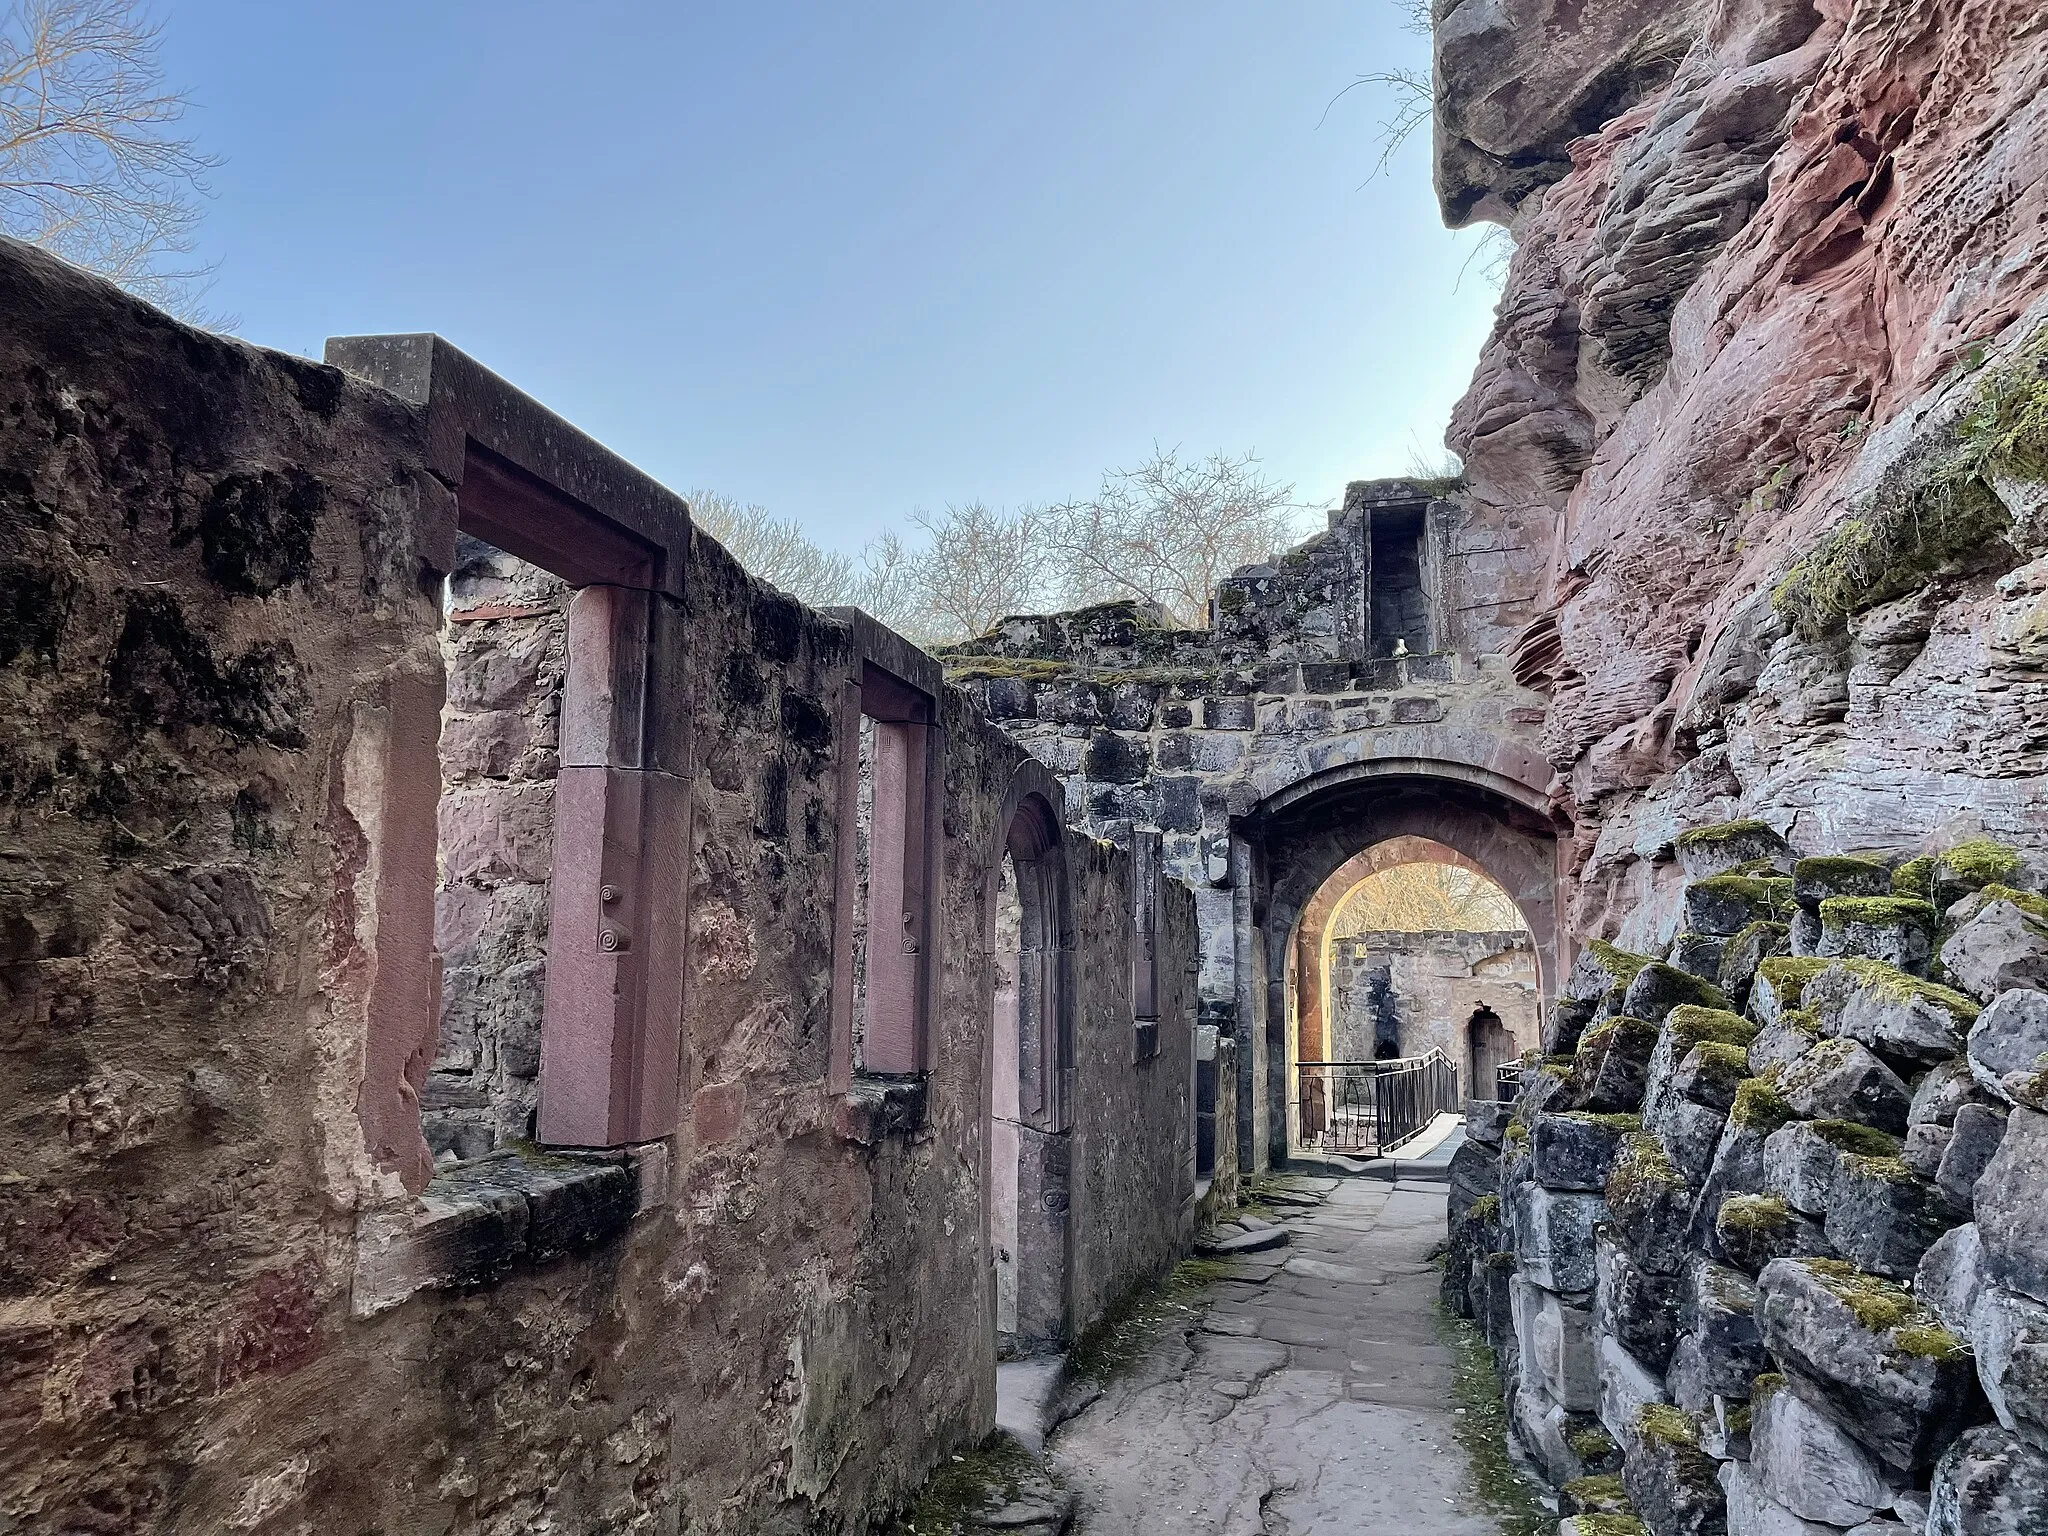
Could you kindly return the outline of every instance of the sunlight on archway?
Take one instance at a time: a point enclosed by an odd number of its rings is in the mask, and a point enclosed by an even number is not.
[[[1369,932],[1504,932],[1524,929],[1526,924],[1516,905],[1499,885],[1482,874],[1447,863],[1419,862],[1400,865],[1366,876],[1342,900],[1327,931],[1331,939]]]

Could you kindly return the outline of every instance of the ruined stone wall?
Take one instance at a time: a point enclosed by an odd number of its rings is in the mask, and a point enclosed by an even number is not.
[[[399,890],[389,871],[433,840],[439,728],[453,806],[474,794],[537,800],[549,773],[545,696],[552,615],[467,611],[447,635],[455,662],[443,717],[442,576],[458,564],[438,415],[331,369],[200,334],[22,247],[0,241],[0,798],[0,1167],[0,1524],[41,1530],[434,1532],[859,1530],[993,1415],[993,1312],[985,1214],[991,976],[985,927],[1000,808],[1023,754],[945,689],[930,1069],[914,1080],[832,1087],[834,920],[856,631],[754,582],[711,541],[684,535],[684,678],[692,733],[681,1124],[672,1136],[613,1152],[543,1154],[494,1119],[496,1151],[442,1168],[415,1200],[401,1113],[443,1115],[463,1060],[455,1022],[488,985],[496,1086],[523,1077],[508,1058],[531,1010],[536,866],[520,819],[451,813],[440,912],[449,1029],[436,1043],[433,977],[383,965],[437,921],[432,881]],[[1156,1059],[1132,1061],[1128,981],[1078,1011],[1082,1104],[1123,1138],[1088,1181],[1074,1264],[1083,1309],[1173,1257],[1189,1193],[1184,1080],[1193,1020],[1171,985]],[[1132,937],[1124,856],[1100,851],[1072,866],[1082,975],[1128,978]],[[394,995],[417,1005],[389,1103],[370,1093]],[[1164,903],[1161,944],[1184,967],[1194,941],[1184,894]],[[581,441],[547,417],[550,445]]]
[[[1473,1012],[1484,1006],[1498,1015],[1513,1043],[1510,1058],[1540,1046],[1536,964],[1526,933],[1518,932],[1372,932],[1340,936],[1330,943],[1330,1060],[1372,1060],[1383,1025],[1368,978],[1376,971],[1385,973],[1384,1004],[1399,1056],[1414,1057],[1439,1049],[1456,1067],[1467,1097],[1490,1097],[1491,1085],[1472,1080],[1468,1027]]]

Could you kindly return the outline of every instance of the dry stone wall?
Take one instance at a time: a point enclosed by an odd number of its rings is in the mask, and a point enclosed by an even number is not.
[[[1688,926],[1663,960],[1595,942],[1583,952],[1552,1018],[1548,1055],[1530,1054],[1514,1102],[1475,1106],[1454,1167],[1446,1303],[1481,1322],[1504,1372],[1516,1437],[1562,1491],[1564,1510],[1660,1535],[1910,1531],[1945,1536],[2040,1532],[2048,1514],[2048,1288],[2041,1211],[2048,1206],[2048,995],[2029,985],[2048,958],[2048,899],[2037,893],[2045,871],[1982,839],[1894,865],[1847,857],[1800,857],[1762,822],[1699,828],[1679,838]]]

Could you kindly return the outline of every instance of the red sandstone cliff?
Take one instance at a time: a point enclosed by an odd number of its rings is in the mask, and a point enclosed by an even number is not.
[[[1576,927],[1649,941],[1664,936],[1671,833],[1728,814],[1761,815],[1810,848],[1911,847],[1936,829],[1969,822],[2036,852],[2048,847],[2048,814],[2033,784],[2048,758],[2048,561],[2031,523],[2048,448],[2048,393],[2037,348],[2048,313],[2048,10],[2036,0],[1696,0],[1690,7],[1620,0],[1453,0],[1437,17],[1437,181],[1447,218],[1507,223],[1517,244],[1494,332],[1451,428],[1480,517],[1551,527],[1542,611],[1516,643],[1518,672],[1550,694],[1546,745],[1578,828]]]

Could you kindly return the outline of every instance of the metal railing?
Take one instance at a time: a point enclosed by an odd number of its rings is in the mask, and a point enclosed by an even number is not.
[[[1302,1062],[1298,1064],[1298,1122],[1304,1148],[1368,1157],[1383,1155],[1420,1133],[1437,1115],[1460,1108],[1457,1070],[1439,1050],[1422,1057],[1358,1062]]]
[[[1522,1069],[1519,1061],[1501,1065],[1496,1070],[1496,1085],[1495,1098],[1500,1101],[1512,1101],[1518,1096],[1520,1088],[1520,1076]]]

